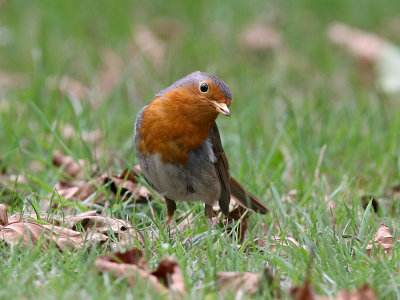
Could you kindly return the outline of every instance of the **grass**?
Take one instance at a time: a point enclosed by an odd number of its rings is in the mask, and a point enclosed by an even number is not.
[[[217,74],[229,84],[234,96],[231,118],[218,118],[224,146],[230,160],[232,174],[269,205],[271,213],[265,216],[251,215],[248,244],[255,238],[269,235],[292,236],[300,243],[314,250],[313,258],[302,248],[280,246],[276,251],[238,250],[236,237],[225,236],[221,228],[207,228],[201,204],[179,204],[179,212],[194,210],[197,215],[194,228],[182,233],[181,237],[162,235],[157,239],[166,211],[161,200],[132,209],[123,206],[120,198],[112,199],[105,214],[129,220],[146,235],[145,255],[152,269],[163,256],[174,256],[181,266],[191,299],[213,299],[221,297],[215,284],[215,274],[219,271],[261,272],[268,263],[286,298],[289,287],[304,283],[307,266],[311,264],[310,281],[317,292],[332,297],[341,289],[354,289],[366,282],[373,287],[381,299],[400,298],[399,253],[397,244],[390,259],[373,260],[366,255],[365,247],[381,221],[391,227],[393,235],[397,236],[399,221],[396,217],[399,207],[376,214],[363,208],[360,196],[366,193],[380,194],[400,181],[400,108],[396,96],[385,95],[373,84],[363,82],[354,62],[327,41],[325,31],[330,22],[337,20],[378,33],[396,43],[400,43],[400,35],[390,25],[400,8],[398,1],[335,1],[327,3],[315,0],[279,1],[232,1],[228,4],[211,1],[144,2],[91,0],[66,2],[43,0],[32,2],[16,0],[2,3],[0,24],[3,34],[0,50],[0,66],[3,71],[26,74],[28,84],[2,93],[0,103],[0,165],[11,174],[22,174],[29,180],[26,186],[0,192],[1,202],[6,202],[10,213],[33,209],[29,200],[46,198],[60,177],[60,171],[52,165],[52,155],[55,149],[96,166],[85,170],[89,176],[95,168],[115,173],[136,164],[133,143],[133,125],[137,112],[157,91],[190,72],[197,69]],[[60,253],[52,247],[49,251],[18,249],[14,251],[1,246],[0,299],[43,299],[135,299],[156,297],[144,281],[131,289],[123,279],[112,279],[108,274],[98,274],[93,267],[94,259],[107,250],[99,247],[90,250]],[[113,91],[95,107],[89,100],[75,101],[48,85],[49,78],[54,75],[57,81],[67,75],[82,82],[96,91],[96,76],[102,67],[101,54],[104,49],[112,49],[123,61],[122,75]],[[155,68],[143,53],[128,54],[127,45],[132,44],[132,32],[142,24],[159,30],[162,17],[178,21],[178,37],[166,39],[165,68]],[[241,47],[238,37],[243,27],[252,21],[265,21],[275,25],[282,32],[284,47],[277,53],[252,54]],[[103,137],[100,154],[93,155],[94,145],[85,141],[81,132],[99,129]],[[70,123],[77,133],[68,139],[63,136],[63,128]],[[333,200],[337,207],[333,213],[326,209],[327,200]],[[297,191],[294,201],[286,199],[291,190]],[[358,236],[362,242],[343,237],[344,234]],[[150,206],[156,211],[156,220],[151,217]]]

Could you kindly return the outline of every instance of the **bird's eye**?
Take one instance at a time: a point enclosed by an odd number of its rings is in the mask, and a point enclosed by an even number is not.
[[[202,82],[204,83],[201,83],[200,87],[200,91],[204,93],[206,93],[208,91],[209,87],[207,83],[206,82]]]

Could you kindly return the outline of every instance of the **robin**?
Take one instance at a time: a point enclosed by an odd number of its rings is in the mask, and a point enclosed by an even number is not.
[[[229,215],[229,206],[231,194],[243,205],[262,214],[266,214],[268,210],[264,204],[249,192],[229,174],[229,164],[221,143],[219,131],[215,121],[219,114],[230,116],[229,107],[232,101],[232,94],[226,83],[217,76],[207,73],[196,71],[178,80],[168,87],[155,95],[152,101],[139,112],[135,126],[135,145],[138,162],[147,181],[156,191],[165,196],[168,217],[164,226],[168,225],[172,219],[176,208],[175,200],[205,202],[205,213],[208,218],[212,219],[213,205],[218,201],[220,209],[225,215]]]

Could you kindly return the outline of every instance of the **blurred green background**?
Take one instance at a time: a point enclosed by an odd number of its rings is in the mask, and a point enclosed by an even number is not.
[[[310,0],[276,1],[134,1],[78,0],[60,1],[47,0],[31,1],[0,1],[0,168],[9,174],[21,174],[27,177],[26,192],[45,196],[56,182],[59,171],[51,165],[54,150],[94,163],[94,168],[116,172],[135,164],[133,144],[133,125],[138,111],[156,92],[194,70],[206,71],[219,76],[229,85],[233,94],[232,117],[218,119],[224,146],[230,160],[232,174],[266,202],[274,213],[278,209],[271,196],[270,187],[283,196],[295,189],[299,196],[297,204],[305,210],[296,214],[298,224],[317,221],[327,196],[338,190],[338,201],[354,201],[360,205],[359,194],[364,193],[380,193],[400,181],[400,105],[398,95],[387,95],[375,84],[373,70],[361,68],[348,54],[329,42],[326,31],[331,22],[338,21],[369,31],[400,45],[400,1],[348,0],[324,1]],[[281,42],[269,49],[254,50],[243,39],[244,30],[255,23],[261,23],[274,29]],[[353,282],[338,286],[353,286],[370,279],[367,271]],[[339,231],[346,226],[347,216],[344,212],[337,220]],[[399,224],[389,213],[382,216],[387,224]],[[297,283],[306,266],[303,260],[301,272],[293,275]],[[327,281],[318,288],[327,292],[332,285]],[[324,144],[326,149],[316,174],[316,168]],[[251,268],[260,265],[260,261],[249,262]],[[100,138],[94,138],[91,133],[100,131]],[[350,271],[344,275],[351,279],[353,275]],[[370,224],[376,224],[379,220],[371,219]],[[354,225],[361,220],[354,218]]]
[[[115,147],[119,156],[127,159],[131,157],[132,125],[139,107],[151,100],[153,94],[194,69],[215,73],[230,85],[234,96],[231,119],[220,119],[226,147],[239,150],[229,150],[230,157],[241,156],[240,151],[250,152],[252,158],[249,162],[232,159],[234,172],[254,164],[247,173],[267,179],[264,172],[270,173],[283,159],[282,150],[271,151],[274,139],[286,139],[287,147],[296,151],[294,160],[305,168],[314,162],[321,146],[327,144],[326,166],[334,177],[349,176],[366,176],[369,180],[380,174],[375,167],[384,159],[384,170],[398,174],[395,157],[391,157],[391,170],[386,169],[390,155],[383,156],[375,154],[389,151],[395,146],[387,144],[387,137],[397,133],[389,125],[398,111],[396,103],[379,94],[374,85],[361,80],[356,66],[348,56],[329,43],[326,36],[327,25],[333,21],[339,21],[374,32],[394,42],[400,42],[398,15],[400,4],[396,1],[321,2],[317,1],[233,1],[228,4],[209,1],[188,2],[184,1],[165,2],[159,1],[6,1],[1,5],[0,67],[2,71],[24,75],[24,89],[19,88],[3,93],[8,109],[1,111],[1,130],[0,134],[2,159],[7,165],[22,168],[39,152],[45,160],[59,142],[55,139],[49,142],[43,140],[43,135],[50,132],[30,103],[36,105],[57,132],[68,122],[79,130],[92,130],[98,128],[105,134],[108,146]],[[102,94],[98,76],[108,64],[115,67],[112,89],[96,107],[84,98],[76,104],[57,91],[57,82],[65,75],[77,80],[89,89],[91,94]],[[241,41],[240,36],[247,25],[258,21],[274,27],[281,35],[282,47],[269,51],[250,51]],[[147,54],[146,37],[139,42],[134,35],[144,27],[159,40],[155,47],[164,49],[156,60]],[[66,142],[78,157],[86,149],[72,140]],[[274,159],[259,172],[259,160],[264,161],[263,153],[272,153]],[[107,51],[111,53],[111,59],[104,58]],[[54,78],[53,85],[49,84],[49,77]],[[77,105],[83,109],[77,113]]]

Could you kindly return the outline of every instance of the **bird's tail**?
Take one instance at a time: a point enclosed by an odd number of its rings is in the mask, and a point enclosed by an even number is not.
[[[262,202],[249,192],[236,180],[232,177],[230,177],[230,190],[232,195],[242,204],[246,207],[255,211],[259,213],[264,214],[268,213],[269,210],[267,208]]]

